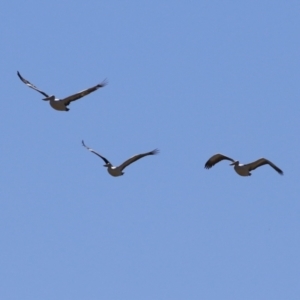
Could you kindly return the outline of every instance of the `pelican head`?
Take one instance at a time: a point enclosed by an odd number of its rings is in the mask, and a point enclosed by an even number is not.
[[[54,95],[50,95],[52,96],[49,96],[45,98],[41,99],[45,101],[55,100],[55,96]]]
[[[237,166],[239,165],[239,161],[235,161],[231,163],[230,166],[234,166],[232,165]]]
[[[107,167],[111,167],[111,164],[109,163],[107,163],[104,165],[102,166],[109,168]]]

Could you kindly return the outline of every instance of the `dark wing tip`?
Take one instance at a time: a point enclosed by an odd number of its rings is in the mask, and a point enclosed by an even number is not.
[[[214,165],[210,162],[210,161],[209,159],[205,164],[204,168],[209,169]]]
[[[82,141],[82,145],[86,148],[88,148],[85,144],[83,139]]]
[[[277,167],[276,171],[281,175],[284,175],[284,172],[280,169]]]
[[[96,86],[100,88],[106,86],[108,83],[108,81],[106,77],[101,83]]]
[[[270,161],[264,158],[259,159],[262,160],[266,161],[262,164],[268,164],[281,175],[285,174],[284,173],[282,170]]]
[[[214,160],[215,157],[220,155],[221,154],[216,154],[214,155],[208,159],[206,163],[205,164],[204,168],[209,169],[213,167],[216,163]]]
[[[214,155],[205,163],[205,168],[208,169],[212,168],[214,165],[223,160],[229,160],[233,162],[235,161],[232,159],[231,158],[219,153],[218,153]]]
[[[24,81],[24,80],[20,73],[19,72],[18,70],[17,73],[17,74],[19,78],[23,81]]]
[[[280,168],[274,165],[274,169],[281,175],[285,174],[284,173]]]
[[[149,153],[152,155],[155,155],[160,153],[160,150],[159,149],[155,149]]]

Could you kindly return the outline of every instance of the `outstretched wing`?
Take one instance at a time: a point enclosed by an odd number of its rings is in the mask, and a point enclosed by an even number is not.
[[[87,89],[79,92],[70,96],[67,97],[63,99],[62,100],[66,106],[70,104],[70,102],[75,101],[97,90],[98,89],[103,87],[107,85],[107,81],[106,78],[103,82],[97,85]]]
[[[17,70],[17,74],[23,83],[24,83],[29,87],[37,91],[46,97],[49,97],[49,95],[48,95],[44,92],[40,90],[35,86],[29,82],[29,81],[22,77],[20,73]]]
[[[229,160],[233,162],[235,161],[231,158],[221,154],[216,154],[214,155],[205,163],[205,167],[206,169],[210,169],[213,166],[219,162],[223,160]]]
[[[107,159],[92,149],[88,147],[85,145],[83,139],[82,141],[82,145],[91,152],[95,154],[101,158],[102,158],[103,161],[107,164],[111,164]]]
[[[283,175],[283,171],[270,161],[264,158],[261,158],[251,163],[245,165],[248,166],[249,166],[249,171],[254,170],[257,168],[266,164],[268,164],[275,170],[280,174]]]
[[[134,162],[146,156],[151,155],[155,155],[159,153],[159,150],[157,149],[154,150],[149,152],[136,155],[135,155],[129,159],[127,160],[119,166],[119,167],[121,171],[129,165]]]

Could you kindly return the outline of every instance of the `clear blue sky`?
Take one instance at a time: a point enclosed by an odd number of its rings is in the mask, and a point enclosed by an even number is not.
[[[11,0],[2,2],[0,13],[1,36],[1,104],[0,275],[0,298],[12,300],[69,299],[141,300],[166,299],[250,299],[300,299],[300,200],[299,196],[300,60],[300,1],[36,1]],[[109,85],[70,105],[70,112],[54,111],[40,94],[25,86],[17,77],[16,70],[46,93],[64,97],[96,84],[108,77]],[[205,162],[212,155],[219,152],[246,163],[262,157],[268,158],[284,171],[284,176],[278,175],[272,168],[265,166],[254,171],[251,177],[239,177],[226,160],[209,170],[204,169]],[[103,167],[103,161],[82,147],[81,139],[116,165],[135,154],[159,148],[161,152],[158,156],[147,157],[128,167],[122,177],[112,178]]]

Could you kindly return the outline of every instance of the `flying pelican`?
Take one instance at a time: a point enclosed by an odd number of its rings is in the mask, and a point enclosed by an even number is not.
[[[209,169],[217,163],[223,160],[228,160],[233,162],[230,165],[234,166],[234,170],[241,176],[251,176],[251,175],[250,171],[254,170],[257,168],[266,164],[268,164],[275,170],[280,174],[283,175],[283,171],[275,165],[270,161],[264,158],[261,158],[251,163],[247,164],[240,164],[239,161],[236,161],[231,158],[221,154],[214,154],[205,164],[205,169]]]
[[[90,88],[83,90],[77,93],[62,99],[58,99],[53,95],[50,96],[44,92],[40,90],[39,89],[24,78],[23,78],[19,72],[17,72],[17,74],[23,83],[24,83],[29,87],[37,91],[46,97],[42,100],[46,101],[50,101],[50,104],[53,109],[60,111],[69,111],[68,105],[73,101],[77,100],[95,91],[99,88],[103,87],[107,84],[106,80],[99,84]]]
[[[104,157],[92,149],[88,147],[85,145],[83,139],[82,141],[82,145],[91,152],[99,156],[105,163],[104,167],[107,167],[107,170],[109,174],[115,177],[120,176],[124,174],[123,169],[124,169],[129,165],[134,162],[145,156],[152,155],[159,153],[159,150],[157,149],[154,150],[149,152],[135,155],[124,162],[120,165],[118,166],[114,166]]]

